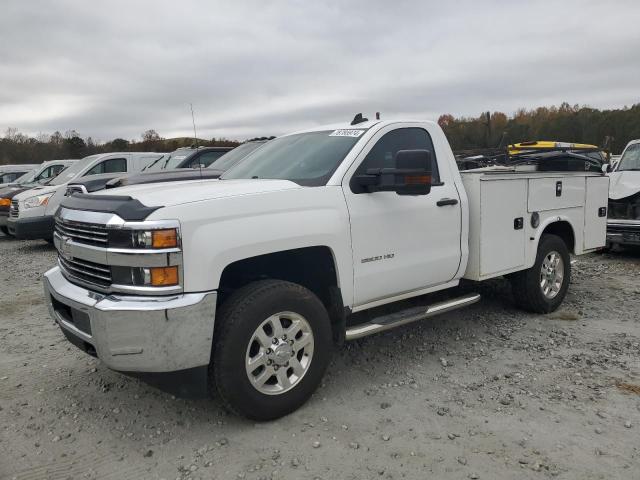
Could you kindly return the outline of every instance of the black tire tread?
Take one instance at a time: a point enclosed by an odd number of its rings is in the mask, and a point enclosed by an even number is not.
[[[293,283],[280,280],[266,279],[250,283],[238,289],[223,303],[216,315],[213,348],[211,358],[212,365],[216,364],[215,353],[221,349],[217,348],[223,340],[228,337],[229,333],[245,314],[246,309],[260,298],[274,292],[285,289],[313,298],[324,308],[319,299],[311,292],[303,286]],[[214,367],[209,369],[209,388],[212,395],[217,392],[223,406],[231,412],[239,416],[251,416],[235,407],[230,400],[229,392],[224,387],[230,383],[225,380],[224,375],[238,375],[233,372],[222,371]]]
[[[529,269],[513,274],[510,278],[515,303],[522,309],[535,313],[545,314],[556,310],[562,302],[566,294],[566,290],[570,282],[571,270],[570,262],[568,261],[569,253],[567,246],[559,236],[551,234],[545,234],[540,238],[536,259],[534,266]],[[560,301],[548,302],[543,299],[538,285],[539,279],[539,272],[541,252],[545,252],[551,248],[551,244],[562,255],[565,262],[565,284],[563,287],[563,292],[556,298]]]

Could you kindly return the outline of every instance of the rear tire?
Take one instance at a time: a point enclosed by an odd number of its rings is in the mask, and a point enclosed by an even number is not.
[[[0,226],[0,232],[2,232],[5,236],[9,236],[9,234],[8,227],[4,226]]]
[[[306,402],[319,385],[329,362],[332,348],[332,337],[329,317],[323,304],[311,291],[297,284],[276,280],[264,280],[249,284],[236,291],[222,306],[216,318],[212,359],[209,369],[209,385],[215,384],[219,396],[228,409],[242,416],[261,421],[276,419],[294,411]]]
[[[566,295],[570,281],[571,273],[570,255],[567,246],[561,238],[552,234],[544,234],[540,240],[536,260],[533,266],[529,269],[513,274],[510,278],[513,293],[516,304],[523,309],[536,313],[549,313],[555,311],[562,303]]]

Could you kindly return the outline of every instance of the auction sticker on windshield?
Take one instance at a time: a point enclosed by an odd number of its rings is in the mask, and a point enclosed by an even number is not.
[[[364,130],[348,129],[338,129],[334,131],[328,136],[334,136],[353,137],[357,137],[361,136],[364,132]]]

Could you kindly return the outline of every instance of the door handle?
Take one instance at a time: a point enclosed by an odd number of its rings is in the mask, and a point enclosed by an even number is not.
[[[457,205],[458,204],[458,200],[457,199],[445,198],[437,201],[437,206]]]

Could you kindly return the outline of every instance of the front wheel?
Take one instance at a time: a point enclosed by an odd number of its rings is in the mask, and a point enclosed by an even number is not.
[[[209,372],[211,383],[215,383],[219,396],[228,408],[238,414],[256,420],[269,420],[281,417],[294,411],[304,403],[318,387],[328,364],[332,347],[331,327],[327,312],[321,301],[309,290],[299,285],[288,282],[275,280],[266,280],[252,283],[238,290],[224,303],[216,317],[213,352]]]
[[[571,267],[569,251],[565,243],[560,237],[550,234],[544,234],[540,240],[535,264],[530,269],[514,274],[510,278],[514,297],[517,304],[524,309],[537,313],[549,313],[555,311],[563,301],[566,295],[570,281],[571,273]]]
[[[9,234],[8,227],[4,226],[0,226],[0,232],[2,232],[5,236],[9,236]]]

